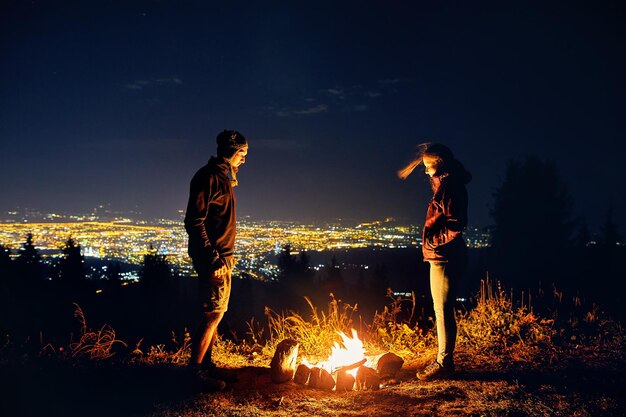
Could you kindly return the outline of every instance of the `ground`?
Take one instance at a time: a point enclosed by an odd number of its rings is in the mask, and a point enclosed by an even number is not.
[[[460,371],[454,379],[445,381],[421,382],[414,377],[415,370],[427,361],[406,363],[394,380],[389,380],[379,391],[331,392],[308,388],[293,383],[275,384],[270,381],[268,360],[260,359],[238,368],[239,382],[229,385],[224,392],[208,394],[194,392],[183,366],[108,363],[81,363],[53,360],[40,360],[5,364],[2,369],[4,393],[2,404],[4,416],[149,416],[153,417],[230,416],[283,416],[287,417],[322,416],[500,416],[626,416],[626,369],[621,361],[594,365],[573,361],[548,367],[530,367],[526,370],[507,368],[500,364],[476,363],[470,355],[459,355],[457,362]]]

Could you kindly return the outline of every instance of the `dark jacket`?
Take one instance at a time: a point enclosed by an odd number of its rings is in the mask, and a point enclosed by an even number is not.
[[[229,177],[230,165],[224,158],[211,157],[208,163],[195,174],[191,181],[189,199],[184,222],[186,230],[189,236],[188,253],[193,260],[213,264],[220,258],[225,258],[233,255],[236,230],[235,198]]]
[[[422,249],[424,260],[444,262],[451,261],[464,261],[466,254],[466,248],[462,233],[467,225],[467,219],[468,197],[465,185],[471,180],[471,174],[462,169],[454,173],[443,173],[434,175],[431,179],[431,183],[433,190],[433,196],[428,206],[422,240]]]

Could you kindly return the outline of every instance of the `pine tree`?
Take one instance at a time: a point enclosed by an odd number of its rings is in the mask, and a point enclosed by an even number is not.
[[[6,247],[4,245],[0,245],[0,280],[6,281],[10,278],[11,272],[12,263],[10,257],[10,250]]]
[[[63,257],[60,263],[59,270],[59,279],[64,283],[68,285],[78,285],[85,281],[84,258],[81,252],[81,247],[75,243],[72,237],[69,237],[62,250],[63,254]]]
[[[149,247],[148,253],[144,256],[142,268],[140,272],[140,280],[143,285],[148,288],[157,288],[162,287],[171,281],[172,276],[169,263],[166,255],[157,253],[157,251],[151,244]]]
[[[18,275],[24,282],[29,283],[41,281],[43,269],[41,263],[41,257],[34,245],[32,233],[28,233],[25,242],[20,249],[17,261]]]
[[[491,213],[495,221],[492,239],[492,246],[497,271],[501,277],[507,276],[517,279],[534,280],[538,281],[559,271],[558,260],[562,258],[563,253],[571,244],[571,236],[574,224],[571,219],[572,199],[557,171],[555,164],[549,161],[544,161],[532,156],[519,161],[513,160],[509,162],[503,184],[494,192],[494,205]]]

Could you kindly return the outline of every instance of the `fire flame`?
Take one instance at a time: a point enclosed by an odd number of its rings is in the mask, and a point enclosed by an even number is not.
[[[359,338],[356,329],[351,330],[352,337],[347,336],[344,332],[336,332],[341,337],[342,341],[341,343],[335,342],[331,348],[331,354],[325,361],[312,365],[308,361],[303,360],[304,364],[310,367],[314,366],[324,369],[330,373],[332,373],[339,368],[352,365],[366,358],[363,343]],[[356,375],[357,368],[347,372]]]

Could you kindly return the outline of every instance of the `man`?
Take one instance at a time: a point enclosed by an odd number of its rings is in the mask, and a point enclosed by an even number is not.
[[[186,230],[189,236],[188,251],[198,276],[199,292],[202,310],[200,324],[192,340],[192,349],[190,365],[194,378],[200,389],[207,391],[222,390],[225,386],[225,382],[236,382],[234,374],[224,369],[217,368],[211,359],[211,352],[217,336],[217,328],[228,306],[231,287],[231,273],[235,263],[234,256],[234,246],[236,231],[235,197],[232,188],[237,185],[236,175],[239,167],[245,163],[248,147],[247,139],[239,131],[225,130],[217,136],[217,157],[211,157],[207,164],[198,171],[191,180],[189,200],[184,221]]]

